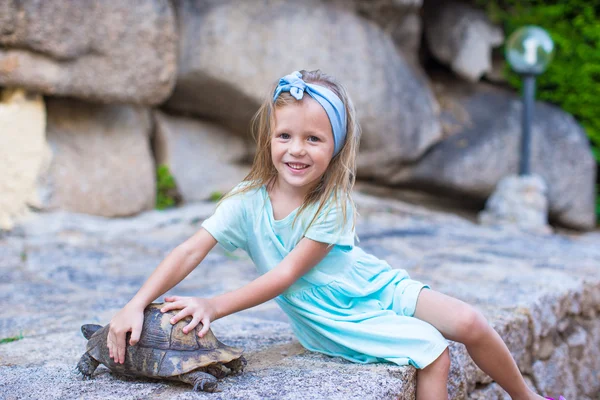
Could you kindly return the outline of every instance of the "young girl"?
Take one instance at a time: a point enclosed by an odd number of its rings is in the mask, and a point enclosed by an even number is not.
[[[143,310],[148,304],[180,282],[201,262],[217,242],[230,251],[240,247],[250,255],[261,276],[240,289],[211,298],[168,296],[162,311],[181,310],[170,322],[174,323],[188,316],[193,318],[183,331],[188,332],[201,323],[200,337],[206,333],[212,321],[274,299],[288,316],[297,338],[305,348],[360,363],[388,361],[401,365],[414,365],[417,369],[417,399],[447,399],[447,382],[450,360],[446,339],[464,343],[474,361],[515,399],[542,399],[528,388],[505,344],[478,311],[463,302],[432,290],[426,285],[410,279],[405,270],[393,269],[385,262],[366,253],[354,244],[355,207],[350,195],[355,179],[355,162],[359,139],[359,129],[351,100],[343,87],[329,76],[317,70],[296,72],[282,78],[260,108],[254,120],[254,130],[258,146],[252,169],[246,179],[226,196],[196,234],[174,249],[158,266],[131,301],[111,319],[108,340],[110,358],[124,364],[126,332],[131,332],[130,346],[138,343],[143,321]]]

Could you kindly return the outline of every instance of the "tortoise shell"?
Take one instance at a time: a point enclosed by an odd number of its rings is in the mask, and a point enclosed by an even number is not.
[[[163,304],[152,303],[144,311],[144,322],[139,342],[134,346],[129,345],[130,332],[127,336],[127,344],[124,364],[117,364],[109,356],[107,345],[108,325],[100,329],[92,335],[87,344],[87,353],[92,357],[112,370],[127,375],[154,377],[170,377],[183,374],[199,368],[218,363],[224,364],[238,358],[242,355],[242,349],[225,345],[218,340],[210,330],[201,338],[197,334],[202,327],[201,323],[192,331],[187,334],[183,333],[183,329],[191,320],[191,316],[183,319],[172,325],[169,320],[180,311],[171,311],[163,313],[160,310]]]

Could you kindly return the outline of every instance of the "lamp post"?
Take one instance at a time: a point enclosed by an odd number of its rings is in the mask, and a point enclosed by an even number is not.
[[[523,78],[523,104],[521,147],[519,175],[530,175],[530,160],[531,124],[533,116],[536,76],[545,71],[554,54],[554,44],[549,34],[542,28],[535,26],[525,26],[512,33],[505,45],[505,56],[511,68]]]

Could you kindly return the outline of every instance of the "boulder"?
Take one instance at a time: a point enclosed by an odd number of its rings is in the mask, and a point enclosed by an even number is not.
[[[536,175],[515,176],[503,177],[497,185],[496,189],[488,199],[485,208],[478,216],[480,223],[488,225],[512,225],[528,230],[541,233],[548,233],[550,229],[547,223],[548,215],[547,186],[543,179]]]
[[[522,102],[516,94],[483,84],[479,84],[468,90],[449,89],[453,92],[444,94],[445,111],[441,114],[448,138],[436,145],[416,163],[409,165],[392,164],[376,169],[359,165],[359,176],[372,178],[386,184],[419,187],[440,193],[456,194],[484,201],[493,191],[497,183],[505,176],[517,174],[520,154],[521,122]],[[540,175],[548,185],[549,219],[561,225],[579,229],[592,229],[595,225],[595,192],[596,164],[584,131],[571,115],[552,105],[537,101],[533,115],[531,153],[531,173]]]
[[[471,5],[455,1],[433,0],[425,3],[424,11],[424,26],[425,38],[430,51],[436,59],[449,66],[459,76],[470,81],[477,81],[486,73],[492,71],[492,49],[501,45],[505,41],[502,29],[492,24],[483,10],[474,9]]]
[[[241,2],[206,2],[201,4],[189,1],[176,1],[180,30],[179,69],[175,91],[165,106],[171,109],[222,121],[235,131],[243,133],[247,131],[250,120],[265,97],[270,95],[270,87],[282,76],[301,69],[319,69],[336,77],[346,86],[355,104],[363,130],[362,149],[379,157],[385,152],[400,160],[414,160],[432,144],[439,140],[441,131],[437,116],[435,99],[426,83],[415,75],[396,49],[390,37],[373,23],[360,18],[348,9],[312,0],[308,1],[275,0],[267,2],[253,0]]]
[[[28,205],[37,205],[38,201],[35,190],[38,175],[45,167],[49,161],[50,153],[45,139],[46,111],[42,96],[29,93],[21,89],[5,89],[0,94],[0,167],[2,174],[0,181],[0,229],[11,229],[16,219],[26,214],[28,210]]]
[[[348,7],[360,16],[372,21],[376,24],[391,37],[396,47],[402,54],[404,58],[416,67],[414,72],[418,72],[419,68],[417,67],[422,33],[422,20],[420,14],[423,0],[326,0],[337,5]]]
[[[567,399],[578,399],[578,392],[575,378],[569,364],[569,348],[566,343],[555,349],[551,358],[545,361],[539,360],[534,362],[533,367],[533,376],[540,392],[546,395],[561,394]]]
[[[158,104],[165,100],[171,92],[175,81],[177,40],[174,9],[168,0],[159,0],[122,2],[118,1],[78,2],[24,0],[26,1],[3,1],[0,14],[0,86],[19,86],[47,94],[64,95],[103,102],[124,102],[146,104]]]
[[[231,135],[228,130],[214,123],[183,117],[171,116],[156,110],[155,115],[156,127],[154,141],[154,146],[157,164],[166,164],[171,174],[175,179],[178,191],[186,202],[206,200],[215,192],[226,193],[244,178],[249,171],[248,167],[238,165],[239,161],[245,156],[246,152],[243,139]]]
[[[53,151],[53,159],[47,174],[42,181],[39,189],[42,194],[44,209],[59,209],[88,214],[111,217],[132,215],[144,210],[153,209],[155,202],[155,169],[150,144],[150,135],[152,127],[151,116],[148,109],[138,106],[116,105],[97,105],[74,100],[60,99],[47,99],[48,116],[47,137]]]
[[[571,334],[568,336],[566,341],[569,347],[569,358],[570,364],[579,392],[592,397],[600,391],[600,320],[597,318],[593,319],[580,320],[582,326],[575,325],[571,330]]]

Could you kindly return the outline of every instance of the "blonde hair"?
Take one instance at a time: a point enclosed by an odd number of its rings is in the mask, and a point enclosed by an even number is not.
[[[342,211],[340,224],[342,228],[348,216],[347,204],[351,205],[352,219],[352,228],[354,228],[356,219],[356,208],[351,196],[351,191],[354,185],[356,176],[356,159],[360,137],[360,129],[353,104],[345,88],[332,77],[318,70],[310,71],[301,70],[302,79],[306,82],[324,86],[331,90],[341,99],[345,106],[347,119],[346,123],[347,129],[345,141],[339,153],[333,157],[320,181],[305,197],[302,205],[299,209],[293,223],[311,204],[318,204],[318,207],[306,230],[314,223],[320,213],[324,208],[330,198],[333,200],[331,206],[339,205]],[[245,184],[229,192],[221,201],[234,195],[243,193],[259,188],[263,185],[272,185],[278,172],[272,162],[271,151],[271,140],[274,128],[274,120],[275,110],[298,101],[287,92],[282,92],[274,102],[273,97],[277,82],[271,88],[259,109],[252,119],[252,133],[257,145],[256,152],[251,170],[244,179]],[[329,212],[330,208],[325,211]]]

